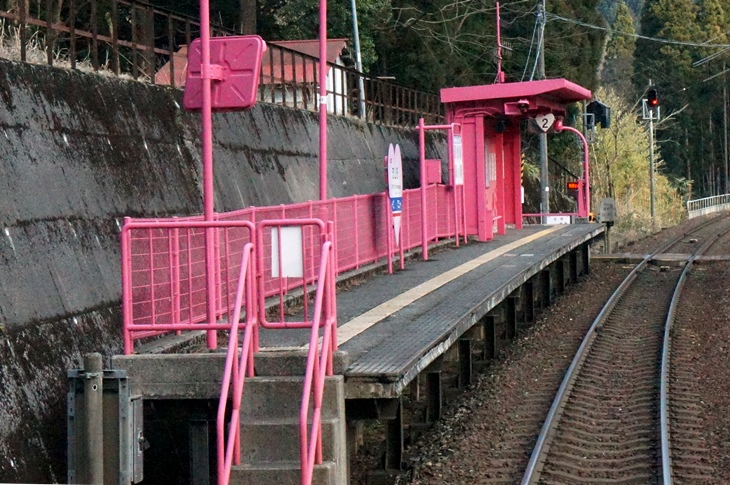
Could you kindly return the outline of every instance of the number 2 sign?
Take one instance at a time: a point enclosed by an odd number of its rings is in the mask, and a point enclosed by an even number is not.
[[[535,120],[540,130],[546,133],[552,126],[555,120],[554,114],[548,112],[548,114],[537,116],[536,115]]]

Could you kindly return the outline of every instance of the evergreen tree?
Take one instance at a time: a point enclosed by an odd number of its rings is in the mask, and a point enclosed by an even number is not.
[[[649,83],[655,85],[660,96],[662,114],[665,118],[672,113],[676,113],[671,123],[663,122],[657,125],[657,138],[662,145],[664,158],[669,171],[676,176],[685,176],[687,172],[687,160],[697,158],[699,154],[696,147],[702,149],[699,143],[682,143],[683,140],[701,140],[707,129],[707,123],[697,124],[694,112],[700,73],[692,64],[699,58],[699,49],[691,45],[662,42],[644,39],[637,39],[634,62],[634,82],[638,93],[644,93]],[[645,3],[641,20],[641,35],[675,42],[696,43],[702,42],[704,36],[698,22],[698,7],[690,0],[652,0]]]
[[[616,92],[620,92],[628,94],[632,92],[633,57],[636,44],[634,22],[631,11],[625,2],[621,1],[616,6],[615,19],[612,25],[612,33],[607,45],[602,76],[604,86],[614,88]]]
[[[615,229],[625,237],[636,238],[647,234],[651,227],[650,190],[648,167],[649,138],[646,124],[637,118],[632,104],[611,90],[599,89],[596,94],[612,107],[612,121],[610,129],[596,128],[596,142],[592,144],[591,157],[592,206],[596,207],[602,198],[611,197],[615,200],[619,217]],[[663,173],[662,149],[658,149],[655,154],[657,172],[655,179],[655,200],[657,221],[660,227],[673,225],[679,222],[685,213],[681,195],[673,185],[672,179]]]

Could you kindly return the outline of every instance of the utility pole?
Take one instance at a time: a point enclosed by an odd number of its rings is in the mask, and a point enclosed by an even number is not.
[[[723,61],[722,66],[722,129],[725,143],[722,147],[726,150],[723,154],[725,165],[725,182],[724,186],[726,194],[730,194],[730,187],[728,184],[727,149],[728,151],[727,144],[727,73],[725,70],[725,64]]]
[[[358,82],[359,104],[359,119],[365,119],[365,98],[362,62],[361,53],[358,22],[357,15],[356,0],[351,0],[351,10],[353,22],[353,29],[354,45],[356,57],[356,68],[358,72]]]
[[[542,131],[539,135],[540,169],[541,201],[541,213],[546,214],[550,212],[549,191],[549,171],[548,164],[547,133]],[[546,11],[545,0],[542,0],[542,4],[540,5],[538,14],[540,23],[539,40],[539,46],[538,79],[545,79],[544,40],[544,33],[546,21]],[[546,223],[546,217],[543,217],[543,223]]]
[[[654,167],[655,163],[654,154],[654,122],[653,124],[654,116],[653,118],[654,112],[650,108],[649,113],[649,139],[650,145],[649,149],[650,155],[650,209],[652,225],[652,231],[656,232],[655,202],[655,172]]]
[[[655,114],[657,122],[660,118],[660,106],[659,97],[655,88],[650,80],[648,89],[646,92],[646,98],[642,100],[642,116],[644,120],[648,120],[649,138],[649,154],[650,196],[650,210],[652,225],[652,232],[656,231],[655,196],[655,166],[654,143],[654,124]]]

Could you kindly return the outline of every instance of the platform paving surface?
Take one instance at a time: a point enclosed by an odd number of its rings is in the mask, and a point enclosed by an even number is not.
[[[339,348],[349,354],[350,365],[345,373],[347,379],[377,382],[383,384],[354,392],[384,397],[398,394],[410,380],[452,345],[460,335],[534,274],[574,248],[600,234],[603,230],[600,224],[585,224],[565,226],[550,226],[532,225],[520,230],[512,229],[488,242],[470,242],[457,248],[452,244],[430,252],[428,261],[408,260],[404,270],[395,270],[393,275],[379,274],[337,295]],[[289,348],[306,345],[310,332],[299,330],[262,331],[261,342],[263,348]]]

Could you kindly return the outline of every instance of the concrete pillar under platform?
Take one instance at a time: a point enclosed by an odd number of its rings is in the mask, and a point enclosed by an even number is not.
[[[402,465],[404,442],[402,407],[402,403],[399,398],[397,409],[394,418],[386,421],[386,450],[384,462],[384,468],[387,470],[402,470]]]
[[[421,398],[420,388],[421,380],[421,374],[418,374],[411,382],[409,386],[409,392],[411,401],[415,402],[419,402]]]
[[[442,386],[441,371],[431,371],[426,374],[426,391],[427,401],[426,414],[425,418],[427,423],[432,423],[440,419],[442,415],[443,391]]]
[[[551,270],[550,267],[543,269],[539,274],[540,286],[540,305],[543,309],[549,306],[552,302],[552,293],[553,291]]]
[[[484,334],[484,347],[482,356],[483,360],[490,360],[496,358],[498,352],[498,348],[496,326],[496,316],[488,315],[483,318]]]
[[[353,420],[347,419],[346,424],[347,459],[348,469],[347,476],[350,476],[349,466],[352,461],[353,457],[357,455],[359,448],[363,443],[363,422],[359,420]]]
[[[569,253],[569,273],[570,283],[573,284],[577,283],[578,279],[578,256],[579,254],[577,250],[574,250]]]
[[[590,243],[583,243],[580,247],[581,258],[582,262],[582,275],[586,275],[590,274]]]
[[[460,388],[465,388],[473,383],[473,370],[472,347],[473,342],[472,339],[459,339],[458,343],[459,361],[459,375],[458,384]]]
[[[556,280],[555,289],[558,295],[562,295],[565,291],[566,287],[566,272],[565,268],[566,266],[566,262],[564,258],[558,259],[555,264],[556,268]]]
[[[518,298],[515,296],[508,296],[505,302],[505,315],[506,333],[507,339],[512,340],[516,337],[517,331],[517,304]]]
[[[533,278],[523,284],[524,290],[524,298],[523,303],[524,309],[524,319],[526,323],[533,323],[535,318],[535,279]]]
[[[191,485],[210,485],[210,479],[209,432],[209,422],[204,415],[200,417],[192,418],[188,423],[189,442],[190,454],[190,473],[191,477],[190,482]]]

